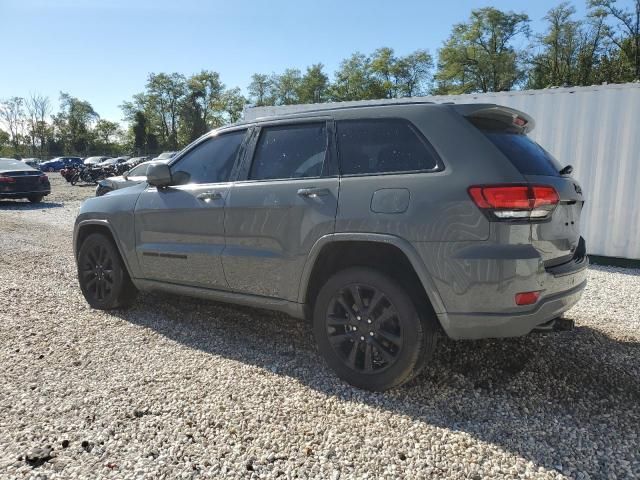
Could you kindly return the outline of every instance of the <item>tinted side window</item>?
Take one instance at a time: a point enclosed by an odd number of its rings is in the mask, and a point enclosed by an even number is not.
[[[559,171],[562,167],[553,156],[546,151],[539,145],[524,134],[489,131],[482,131],[488,139],[501,151],[522,174],[527,175],[560,176]]]
[[[194,183],[198,184],[224,182],[228,181],[240,147],[246,131],[239,131],[220,135],[209,139],[200,144],[190,151],[171,168],[173,174],[176,178],[176,183],[181,184]]]
[[[337,122],[338,144],[342,174],[347,175],[432,170],[438,166],[436,154],[410,122],[402,119],[366,119],[364,120],[347,120]]]
[[[248,179],[276,179],[316,177],[321,176],[327,148],[326,123],[305,124],[271,127],[262,128]]]

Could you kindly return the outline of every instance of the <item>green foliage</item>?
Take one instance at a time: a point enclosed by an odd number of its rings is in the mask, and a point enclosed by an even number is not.
[[[324,66],[320,63],[308,67],[301,79],[298,88],[297,95],[299,103],[320,103],[328,100],[329,77],[323,71]]]
[[[436,76],[438,84],[437,92],[443,94],[453,94],[479,92],[497,92],[511,89],[522,81],[525,75],[524,61],[524,52],[516,48],[515,41],[529,36],[529,17],[524,13],[503,12],[492,7],[488,7],[472,11],[469,21],[455,25],[450,36],[439,53],[439,70]]]

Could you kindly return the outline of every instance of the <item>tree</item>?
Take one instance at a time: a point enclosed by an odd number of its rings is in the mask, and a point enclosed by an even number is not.
[[[529,88],[544,88],[549,86],[566,85],[574,85],[577,81],[581,42],[580,35],[581,23],[572,19],[576,9],[566,1],[551,9],[544,18],[548,24],[548,28],[545,33],[537,36],[537,42],[543,51],[532,58],[533,66],[529,81]]]
[[[282,74],[274,77],[272,81],[276,98],[276,103],[282,105],[290,105],[299,103],[298,93],[301,85],[302,79],[300,70],[296,69],[286,69]]]
[[[326,101],[328,97],[327,92],[329,85],[329,81],[328,77],[323,71],[324,66],[320,63],[307,67],[305,74],[301,78],[297,94],[299,103],[320,103]]]
[[[617,28],[607,26],[606,33],[611,42],[617,46],[628,62],[628,73],[620,80],[640,80],[640,0],[633,0],[633,5],[632,9],[625,9],[618,7],[616,0],[589,0],[588,4],[595,12],[599,12],[613,21]]]
[[[274,87],[271,77],[265,74],[259,74],[257,73],[252,75],[252,80],[248,88],[250,99],[256,106],[266,106],[275,104],[275,96],[273,91]]]
[[[431,72],[433,68],[433,57],[425,50],[417,50],[412,53],[397,60],[394,66],[393,71],[397,88],[395,94],[399,97],[407,97],[425,95],[429,89],[431,81]]]
[[[147,119],[142,111],[138,110],[134,115],[134,120],[132,125],[133,139],[133,146],[136,154],[140,154],[147,153]]]
[[[333,100],[340,101],[346,101],[384,98],[386,93],[382,85],[377,81],[371,67],[371,60],[365,55],[359,52],[356,52],[346,59],[342,61],[338,70],[335,74],[335,79],[330,89],[330,96]]]
[[[223,93],[221,98],[224,112],[226,118],[224,118],[224,123],[228,122],[233,123],[238,122],[241,118],[244,107],[248,101],[241,93],[240,88],[236,87],[232,89],[227,90]]]
[[[179,116],[184,98],[186,94],[186,80],[184,75],[177,73],[167,74],[163,73],[157,74],[151,73],[148,78],[147,85],[148,96],[146,98],[149,103],[150,108],[156,115],[160,122],[161,134],[163,141],[167,148],[174,150],[178,148],[178,128]]]
[[[471,18],[468,22],[455,25],[450,36],[439,53],[439,65],[436,77],[438,82],[437,93],[454,93],[491,92],[510,90],[522,80],[525,72],[521,65],[525,54],[516,48],[514,43],[519,37],[529,37],[529,19],[527,15],[510,12],[503,12],[491,7],[472,10]]]
[[[29,135],[31,140],[32,150],[32,154],[36,155],[36,144],[39,148],[39,155],[42,157],[45,153],[47,142],[47,137],[49,130],[46,120],[51,110],[49,97],[36,94],[31,94],[26,102],[26,106],[29,117]]]
[[[0,119],[2,119],[9,131],[10,141],[16,155],[19,153],[20,141],[24,131],[25,121],[26,121],[24,109],[24,98],[20,97],[12,97],[0,103]]]
[[[99,115],[95,111],[89,102],[81,100],[61,91],[60,98],[60,112],[53,119],[55,128],[66,153],[72,153],[84,154],[88,153],[93,140],[91,129],[94,123],[99,119]]]
[[[377,83],[376,88],[384,93],[384,98],[394,98],[398,96],[397,93],[398,89],[396,73],[396,68],[398,60],[394,54],[394,50],[388,47],[384,47],[376,50],[373,54],[370,60],[371,73],[377,78]]]

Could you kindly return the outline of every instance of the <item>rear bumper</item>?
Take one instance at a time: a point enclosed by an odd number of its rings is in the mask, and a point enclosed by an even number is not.
[[[26,198],[30,196],[41,195],[45,196],[51,193],[50,187],[42,189],[25,191],[6,191],[0,192],[0,199],[7,199]]]
[[[497,314],[477,313],[465,313],[459,314],[444,313],[438,315],[441,325],[449,337],[455,339],[473,339],[513,337],[525,335],[529,333],[538,326],[547,322],[559,316],[578,302],[586,285],[586,278],[572,289],[545,297],[538,302],[533,310],[520,313]]]

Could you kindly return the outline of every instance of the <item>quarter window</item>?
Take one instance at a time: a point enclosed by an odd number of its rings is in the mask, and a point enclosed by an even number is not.
[[[185,154],[172,168],[172,174],[176,179],[176,183],[181,184],[193,183],[197,184],[227,182],[228,181],[246,131],[238,131],[217,136],[206,140]]]
[[[327,142],[326,127],[325,122],[262,128],[248,179],[260,180],[271,179],[303,178],[316,177],[321,176],[327,149]]]
[[[438,166],[436,153],[409,121],[401,119],[367,119],[363,120],[347,120],[337,122],[338,142],[342,175],[354,175],[432,170]]]

